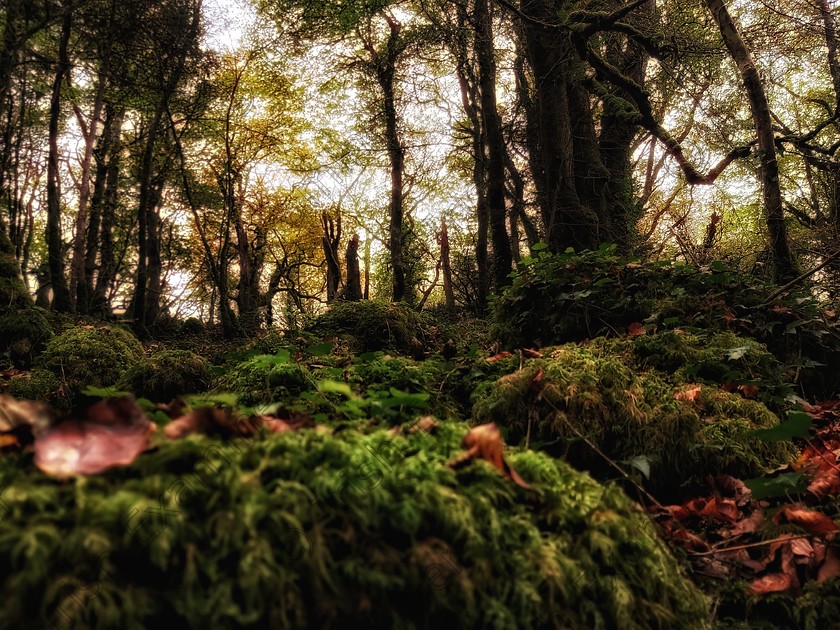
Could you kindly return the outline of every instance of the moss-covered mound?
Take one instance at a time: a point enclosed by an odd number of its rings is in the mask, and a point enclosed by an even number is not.
[[[28,367],[32,365],[34,359],[43,349],[53,334],[48,322],[40,309],[32,307],[8,310],[0,316],[0,353],[8,351],[13,364],[19,367]]]
[[[103,327],[87,326],[79,326],[68,330],[50,340],[40,359],[39,366],[52,372],[62,380],[68,390],[75,393],[80,391],[87,386],[110,386],[116,384],[128,368],[143,359],[143,347],[134,335],[124,329],[114,326]]]
[[[30,372],[11,379],[8,384],[8,393],[19,400],[30,400],[47,402],[62,409],[68,409],[70,401],[59,393],[61,385],[60,379],[50,371],[42,369],[35,369]]]
[[[64,484],[45,478],[15,458],[0,458],[3,517],[0,521],[0,566],[4,566],[0,617],[11,627],[41,627],[45,625],[108,628],[171,626],[230,628],[486,627],[491,628],[707,628],[707,602],[686,577],[645,516],[616,487],[604,487],[564,463],[530,451],[509,458],[533,490],[519,488],[482,460],[455,471],[444,464],[459,453],[466,425],[445,423],[434,436],[418,433],[399,438],[382,431],[367,436],[349,430],[333,437],[310,430],[234,444],[197,438],[166,444],[142,456],[131,468]]]
[[[420,314],[405,305],[375,301],[335,303],[328,311],[314,320],[307,330],[327,337],[332,336],[348,339],[351,351],[366,352],[381,350],[392,350],[407,354],[414,354],[418,347],[414,340],[420,343],[419,349],[429,349],[440,340],[441,332],[440,326],[427,315]]]
[[[608,471],[606,462],[581,440],[579,433],[593,442],[613,460],[628,461],[637,456],[646,456],[651,462],[651,485],[660,489],[673,489],[691,477],[703,478],[707,473],[727,473],[742,477],[755,476],[770,468],[789,462],[794,456],[794,447],[783,443],[765,443],[752,436],[752,431],[777,425],[779,419],[762,404],[713,387],[699,386],[686,390],[654,371],[643,373],[616,354],[602,353],[587,346],[567,345],[545,351],[545,358],[526,361],[522,370],[516,370],[490,385],[480,386],[475,393],[474,417],[482,421],[492,419],[508,429],[508,439],[514,442],[524,441],[530,426],[531,439],[563,455],[575,465],[598,471]]]
[[[119,386],[129,390],[140,396],[159,401],[167,401],[179,395],[204,391],[209,385],[209,364],[204,358],[190,351],[184,350],[163,350],[152,355],[129,367],[120,380]]]
[[[291,356],[287,350],[274,355],[257,355],[235,365],[216,379],[214,385],[215,389],[223,391],[235,391],[239,396],[240,402],[250,405],[260,403],[287,402],[312,386],[314,379],[305,364],[291,361]]]
[[[630,262],[615,255],[615,247],[606,245],[598,251],[552,253],[541,251],[524,259],[514,280],[493,303],[494,333],[509,347],[527,347],[533,344],[549,345],[625,333],[631,324],[645,323],[648,329],[691,328],[734,332],[740,336],[753,338],[764,344],[782,363],[795,366],[790,375],[811,397],[829,397],[840,388],[840,328],[837,321],[806,285],[780,295],[772,282],[737,270],[717,261],[705,267],[666,261],[646,263]]]

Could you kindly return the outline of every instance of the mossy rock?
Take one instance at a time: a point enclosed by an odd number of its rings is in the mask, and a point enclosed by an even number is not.
[[[291,357],[289,351],[284,351],[279,354],[269,355],[257,355],[232,367],[214,381],[214,390],[233,391],[239,395],[239,400],[244,404],[283,402],[295,397],[313,385],[314,379],[304,364],[291,361]]]
[[[350,429],[334,436],[310,430],[233,443],[201,437],[162,444],[127,468],[68,483],[55,483],[15,457],[0,458],[0,485],[5,513],[0,522],[0,564],[4,565],[0,617],[11,627],[41,627],[47,622],[102,628],[173,626],[220,628],[443,628],[708,628],[708,602],[686,576],[645,515],[617,487],[601,485],[564,463],[532,451],[510,455],[509,461],[534,490],[523,490],[482,460],[455,471],[445,464],[459,454],[467,426],[445,422],[435,435],[394,436],[381,430],[366,436]]]
[[[180,326],[180,334],[184,336],[197,336],[205,334],[207,331],[207,326],[203,321],[195,317],[191,317],[183,321]]]
[[[35,369],[28,373],[11,379],[8,384],[8,394],[20,400],[30,400],[46,402],[64,411],[68,410],[70,406],[70,400],[61,392],[61,381],[56,375],[46,369]]]
[[[362,353],[383,350],[391,350],[406,354],[412,354],[415,350],[412,343],[413,338],[419,341],[422,347],[428,350],[441,340],[442,327],[427,315],[418,313],[406,305],[376,301],[337,302],[325,313],[314,320],[307,330],[325,337],[335,336],[349,339],[351,351]]]
[[[588,347],[569,344],[544,351],[545,358],[526,361],[522,370],[516,370],[491,384],[478,387],[474,394],[474,417],[480,421],[494,420],[508,430],[508,439],[515,443],[523,442],[531,425],[531,439],[549,448],[575,465],[599,473],[614,474],[605,461],[580,439],[579,433],[594,443],[611,459],[626,462],[637,456],[646,456],[651,462],[651,488],[670,492],[691,478],[703,478],[710,473],[728,473],[738,477],[752,477],[791,461],[796,453],[791,444],[762,442],[751,433],[755,430],[775,426],[780,420],[762,404],[713,387],[699,386],[692,399],[679,400],[674,397],[680,388],[656,372],[642,372],[627,363],[618,355],[603,354]]]
[[[210,385],[209,364],[205,359],[191,351],[183,350],[163,350],[152,355],[129,367],[120,380],[119,387],[132,391],[139,396],[158,401],[168,401],[179,395],[204,391]]]
[[[116,326],[97,327],[93,326],[80,326],[69,329],[53,338],[48,344],[39,361],[39,366],[52,372],[59,377],[69,390],[75,394],[87,386],[111,386],[118,382],[126,370],[143,358],[143,347],[134,335],[126,330]]]
[[[28,367],[32,365],[34,359],[43,349],[53,334],[50,325],[40,310],[34,307],[28,307],[22,309],[10,310],[0,315],[0,352],[9,351],[12,362],[16,367]]]

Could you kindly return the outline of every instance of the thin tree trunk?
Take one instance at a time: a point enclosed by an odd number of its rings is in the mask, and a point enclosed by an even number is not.
[[[364,275],[364,292],[363,296],[364,300],[370,300],[370,277],[371,255],[371,241],[370,237],[367,237],[365,242],[364,255],[364,264],[365,268]]]
[[[70,293],[64,273],[64,254],[61,233],[61,210],[58,138],[61,109],[61,88],[69,70],[68,46],[72,27],[72,9],[68,6],[64,6],[57,70],[54,79],[50,104],[48,173],[47,186],[47,230],[46,234],[50,280],[53,293],[52,308],[60,312],[69,312],[71,308]]]
[[[725,5],[723,0],[704,0],[719,28],[728,51],[737,65],[746,89],[758,140],[758,146],[761,163],[761,175],[763,190],[763,201],[774,265],[774,274],[777,280],[786,280],[796,275],[797,266],[789,246],[784,215],[777,158],[769,104],[754,61]]]
[[[359,235],[354,233],[347,245],[345,260],[346,268],[345,299],[349,301],[358,301],[362,298],[361,287],[361,282],[358,253],[359,245]]]
[[[340,213],[335,220],[323,211],[321,218],[323,230],[322,241],[322,245],[325,257],[327,269],[326,283],[327,285],[327,302],[331,303],[335,301],[338,295],[338,290],[340,282],[340,265],[338,257],[338,251],[341,235],[341,218]]]
[[[509,276],[512,265],[511,247],[506,227],[505,182],[505,158],[506,152],[496,100],[496,68],[492,21],[488,0],[475,0],[474,9],[474,17],[476,30],[475,45],[479,71],[479,81],[482,119],[486,152],[487,199],[490,231],[493,245],[493,272],[495,287],[497,291],[510,282]]]
[[[440,256],[446,308],[451,311],[455,309],[455,301],[452,280],[452,275],[450,249],[450,245],[448,235],[448,227],[444,218],[441,224],[441,230],[439,236]]]

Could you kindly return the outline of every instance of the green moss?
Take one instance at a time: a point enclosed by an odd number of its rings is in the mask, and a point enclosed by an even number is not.
[[[9,310],[0,316],[0,352],[9,351],[13,364],[19,367],[28,367],[52,336],[52,331],[48,322],[40,310],[33,307],[23,309]]]
[[[31,627],[60,618],[58,608],[80,627],[153,627],[158,624],[234,628],[482,627],[497,628],[707,628],[708,603],[686,577],[645,516],[616,487],[604,487],[560,461],[530,451],[509,458],[534,491],[521,490],[483,461],[456,471],[444,465],[459,453],[466,425],[445,423],[435,436],[396,437],[381,431],[366,436],[351,430],[332,436],[309,431],[271,436],[244,446],[203,438],[163,443],[127,469],[69,483],[55,483],[12,458],[0,459],[0,485],[6,513],[0,524],[0,564],[5,567],[0,617],[13,627]],[[73,585],[93,586],[88,595]]]
[[[60,393],[61,381],[52,372],[42,369],[35,369],[29,373],[9,380],[8,393],[19,400],[31,400],[47,402],[64,410],[69,409],[69,400]]]
[[[412,339],[417,339],[427,350],[441,339],[441,327],[428,316],[418,313],[405,305],[375,301],[335,303],[326,313],[318,317],[307,329],[320,335],[342,337],[349,340],[351,351],[366,352],[381,350],[393,350],[408,354],[412,353]]]
[[[87,386],[108,386],[116,384],[128,368],[142,359],[143,355],[142,345],[130,332],[115,326],[101,327],[83,326],[72,328],[53,338],[48,344],[41,358],[39,367],[49,370],[59,377],[72,393],[76,393]]]
[[[612,475],[605,462],[579,438],[578,432],[592,441],[613,460],[625,461],[637,456],[647,456],[652,463],[651,487],[671,491],[690,478],[725,472],[737,476],[754,476],[792,460],[794,453],[792,446],[784,443],[764,443],[751,435],[752,430],[774,426],[779,419],[762,404],[712,388],[703,387],[697,401],[675,400],[676,385],[655,372],[642,372],[618,355],[603,353],[603,346],[589,347],[569,344],[546,352],[546,358],[527,361],[524,367],[476,390],[474,416],[481,421],[492,419],[507,428],[509,440],[524,441],[530,422],[532,439],[563,455],[573,464]]]
[[[314,381],[308,369],[302,364],[289,362],[288,356],[283,360],[278,360],[276,355],[258,355],[235,366],[215,380],[214,389],[238,392],[242,404],[250,404],[280,402],[296,396],[309,388]]]
[[[144,359],[128,368],[121,378],[119,385],[120,389],[128,389],[140,396],[159,401],[168,401],[178,395],[203,391],[209,386],[209,364],[205,359],[190,351],[182,350],[164,350]]]

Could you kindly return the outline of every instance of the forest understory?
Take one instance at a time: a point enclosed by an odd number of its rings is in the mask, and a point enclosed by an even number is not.
[[[840,513],[840,403],[836,399],[840,348],[836,315],[798,286],[784,292],[724,267],[623,261],[608,247],[578,254],[538,252],[495,302],[488,319],[372,301],[338,303],[303,329],[266,331],[247,342],[224,340],[219,331],[188,321],[142,344],[123,325],[44,314],[52,332],[3,370],[0,428],[0,555],[6,592],[0,611],[3,627],[140,627],[177,621],[192,627],[424,627],[455,622],[463,627],[833,627],[840,602],[840,552],[835,541]]]

